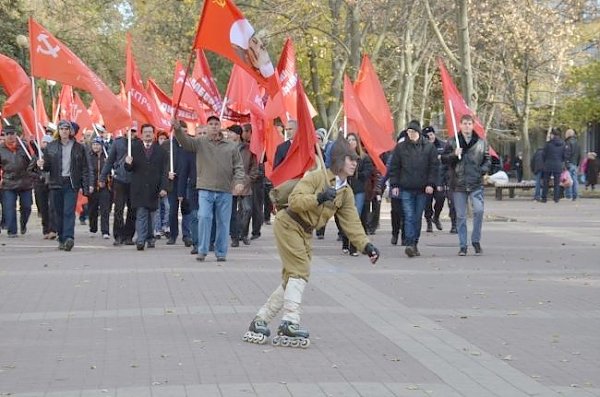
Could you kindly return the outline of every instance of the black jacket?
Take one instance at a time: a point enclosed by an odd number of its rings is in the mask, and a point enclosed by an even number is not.
[[[106,161],[106,157],[102,149],[99,153],[95,153],[92,151],[89,152],[89,162],[90,176],[89,181],[91,187],[94,187],[95,191],[100,191],[98,184],[100,180],[100,175],[104,166]],[[110,179],[110,177],[107,178]]]
[[[544,171],[544,165],[543,152],[544,152],[543,148],[538,148],[540,149],[537,149],[532,158],[530,162],[530,167],[533,173],[536,174]]]
[[[569,164],[576,165],[574,166],[579,166],[581,158],[581,153],[580,148],[577,139],[574,135],[565,140],[565,161]]]
[[[24,150],[19,144],[17,144],[16,153],[11,151],[3,145],[0,145],[0,168],[2,171],[1,188],[5,190],[28,190],[32,189],[35,176],[31,171],[30,165],[31,163]]]
[[[273,165],[273,169],[275,169],[285,158],[287,154],[292,143],[292,141],[291,140],[287,140],[277,146],[274,160]]]
[[[359,158],[356,169],[354,175],[348,178],[348,181],[354,193],[354,194],[363,193],[365,192],[367,183],[369,182],[374,167],[372,162],[368,155],[364,155],[363,157]]]
[[[73,141],[73,146],[71,150],[70,179],[72,188],[77,191],[82,188],[84,195],[88,195],[89,177],[89,168],[88,159],[83,145],[77,142]],[[48,184],[50,189],[58,189],[62,188],[62,154],[63,146],[60,140],[56,140],[49,143],[43,151],[44,166],[44,170],[49,172]]]
[[[479,138],[477,134],[473,133],[469,144],[467,144],[462,133],[458,133],[459,141],[463,151],[460,161],[454,153],[456,148],[456,139],[449,139],[441,159],[444,164],[448,165],[449,171],[449,185],[451,190],[456,191],[470,192],[478,189],[483,186],[483,177],[489,170],[491,164],[488,145],[486,141]]]
[[[397,187],[406,190],[424,191],[425,187],[430,186],[434,188],[439,184],[439,165],[436,148],[429,142],[421,137],[417,142],[413,142],[408,139],[402,142],[397,144],[393,152],[389,169],[390,186]]]
[[[133,208],[147,208],[152,211],[156,210],[158,206],[159,191],[168,189],[168,184],[169,158],[166,152],[156,143],[151,144],[151,153],[149,157],[146,157],[144,146],[140,140],[135,140],[132,144],[132,156],[133,160],[132,164],[125,163],[124,168],[131,173],[131,202]]]
[[[558,173],[562,172],[565,159],[565,144],[563,140],[559,138],[553,138],[546,143],[543,150],[544,170],[546,172]]]
[[[108,153],[108,157],[101,172],[100,181],[106,182],[107,177],[110,173],[111,169],[114,169],[114,179],[122,183],[129,184],[131,176],[130,173],[125,170],[124,163],[124,159],[127,155],[128,143],[128,139],[125,137],[118,137],[113,143]],[[132,144],[139,140],[132,137]]]

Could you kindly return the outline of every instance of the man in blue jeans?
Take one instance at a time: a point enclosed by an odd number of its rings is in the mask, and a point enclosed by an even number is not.
[[[476,255],[482,255],[482,249],[480,243],[484,209],[483,177],[489,170],[491,164],[488,145],[484,138],[473,132],[474,126],[474,121],[471,115],[462,115],[460,122],[458,137],[459,145],[456,144],[456,139],[450,139],[441,157],[442,162],[448,165],[450,174],[450,188],[453,192],[454,205],[456,210],[457,226],[460,247],[458,256],[467,256],[467,226],[466,221],[468,200],[472,202],[473,216],[473,228],[471,240]]]
[[[565,198],[575,201],[578,196],[578,183],[579,185],[577,174],[581,158],[581,151],[577,141],[577,137],[575,132],[572,128],[565,131],[565,163],[573,182],[571,187],[565,188]]]
[[[0,169],[3,174],[0,187],[3,191],[2,198],[2,213],[4,216],[9,238],[14,238],[18,236],[17,224],[17,199],[19,200],[20,206],[20,220],[21,234],[25,234],[27,229],[27,223],[31,213],[33,180],[32,176],[29,170],[31,159],[23,146],[19,143],[19,139],[16,135],[16,129],[12,126],[7,126],[2,131],[5,136],[5,141],[3,145],[0,145]]]
[[[51,199],[55,208],[57,230],[60,250],[71,251],[74,245],[75,211],[78,191],[82,190],[86,195],[94,191],[94,186],[89,185],[89,165],[84,146],[75,141],[75,131],[71,123],[65,119],[58,122],[59,139],[49,143],[43,151],[43,157],[37,160],[37,165],[41,171],[49,171],[49,184]]]
[[[221,123],[219,118],[211,115],[207,120],[207,134],[199,137],[191,137],[184,133],[179,121],[174,120],[173,124],[176,137],[183,149],[196,153],[196,168],[197,172],[196,185],[198,191],[198,246],[197,261],[204,261],[208,253],[213,217],[213,210],[215,211],[216,227],[215,253],[218,262],[226,261],[232,202],[231,186],[237,196],[242,193],[244,187],[243,183],[245,177],[242,159],[236,143],[225,140],[221,130]]]
[[[439,165],[436,148],[426,139],[421,136],[421,129],[417,120],[411,120],[406,129],[408,139],[398,143],[392,154],[389,170],[390,183],[392,196],[401,198],[404,217],[404,223],[406,242],[405,254],[409,257],[419,256],[418,243],[420,236],[423,213],[427,199],[427,194],[432,194],[435,188],[440,185],[439,176]]]

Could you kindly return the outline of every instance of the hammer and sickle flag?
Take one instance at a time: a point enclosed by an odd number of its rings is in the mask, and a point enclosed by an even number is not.
[[[126,109],[119,100],[96,74],[79,59],[72,51],[30,17],[29,24],[31,71],[33,76],[49,80],[54,80],[89,92],[93,97],[100,111],[104,117],[105,125],[112,131],[129,126],[131,122],[130,117]]]
[[[203,10],[199,22],[193,47],[197,49],[207,49],[227,58],[247,71],[264,88],[271,97],[275,96],[280,89],[279,82],[265,45],[249,22],[231,0],[205,0]]]

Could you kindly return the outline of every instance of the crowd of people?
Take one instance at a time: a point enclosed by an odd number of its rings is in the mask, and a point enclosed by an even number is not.
[[[199,261],[205,261],[211,251],[219,262],[227,261],[228,249],[250,244],[261,236],[261,229],[275,215],[273,235],[282,261],[282,280],[252,321],[243,340],[262,344],[270,334],[268,324],[282,309],[284,313],[274,343],[308,346],[308,331],[299,326],[302,295],[309,278],[312,253],[311,238],[323,239],[328,220],[334,217],[342,252],[351,256],[367,255],[374,264],[381,253],[368,239],[379,227],[382,195],[388,190],[391,204],[392,245],[402,244],[407,257],[420,256],[419,243],[424,218],[427,232],[443,229],[441,214],[447,202],[451,222],[450,233],[458,234],[458,256],[466,256],[471,245],[476,256],[483,253],[481,241],[484,210],[484,175],[491,173],[489,148],[485,138],[474,132],[474,119],[467,114],[460,118],[458,136],[447,141],[442,140],[431,126],[423,128],[413,119],[399,135],[394,149],[379,156],[387,171],[382,175],[356,133],[338,134],[336,141],[328,140],[326,130],[317,129],[315,135],[324,158],[300,180],[293,180],[287,193],[279,186],[273,187],[265,174],[265,158],[258,158],[250,149],[252,126],[248,124],[222,128],[221,120],[213,115],[192,134],[184,122],[173,120],[173,137],[149,124],[131,129],[130,136],[113,137],[104,127],[98,126],[95,135],[85,134],[82,143],[76,140],[78,125],[66,120],[48,126],[39,147],[20,138],[15,127],[4,127],[0,143],[2,226],[10,239],[26,233],[34,197],[41,220],[43,239],[57,239],[59,250],[71,251],[75,244],[75,226],[78,208],[80,221],[88,218],[90,234],[113,240],[113,246],[134,245],[138,251],[156,248],[156,240],[165,237],[168,245],[176,244],[181,231],[181,241]],[[551,179],[558,182],[564,172],[577,174],[580,163],[578,146],[573,130],[568,130],[564,142],[559,130],[553,130],[551,139],[533,157],[531,166],[541,187],[535,191],[535,199],[546,202]],[[279,167],[287,156],[298,127],[294,119],[278,130],[288,138],[274,151],[273,168]],[[585,160],[588,186],[596,185],[599,166],[595,154],[590,153]],[[566,197],[576,200],[578,188],[575,182],[563,192]],[[471,236],[467,233],[467,211],[470,204],[473,218]],[[554,189],[554,201],[560,200],[561,189]],[[83,195],[87,198],[87,206],[77,205]],[[112,213],[112,229],[108,222]]]

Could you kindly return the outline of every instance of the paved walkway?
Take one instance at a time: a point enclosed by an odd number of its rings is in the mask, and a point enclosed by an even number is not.
[[[312,275],[306,291],[303,324],[311,330],[311,347],[305,350],[248,344],[240,340],[255,312],[279,282],[280,268],[270,226],[264,226],[262,238],[230,252],[227,263],[218,264],[213,256],[198,264],[183,245],[167,246],[160,239],[156,249],[137,252],[134,247],[113,248],[110,241],[89,237],[85,227],[77,225],[76,246],[70,254],[56,250],[56,242],[41,240],[37,218],[32,220],[29,234],[14,240],[0,234],[0,396],[36,397],[109,396],[129,397],[230,396],[438,396],[443,397],[600,396],[600,200],[540,204],[522,199],[495,201],[488,196],[483,239],[484,257],[457,257],[457,238],[447,232],[423,233],[420,258],[406,259],[401,247],[390,246],[389,206],[384,207],[382,226],[373,240],[384,256],[374,268],[364,256],[357,258],[342,255],[332,222],[323,241],[316,240]]]

